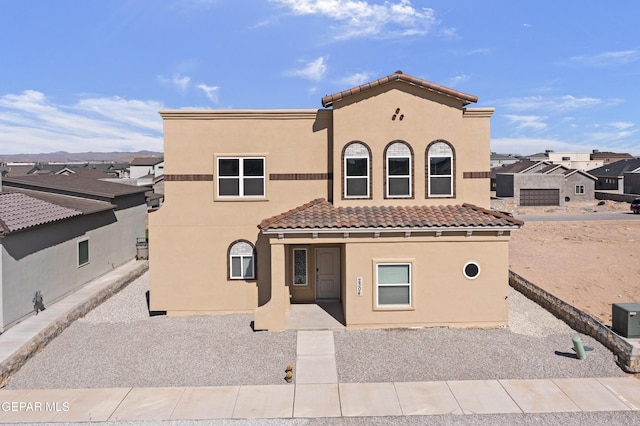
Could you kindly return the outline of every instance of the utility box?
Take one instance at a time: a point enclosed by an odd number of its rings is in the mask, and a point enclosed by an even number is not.
[[[640,338],[640,303],[616,303],[612,305],[612,327],[614,331],[626,338]]]

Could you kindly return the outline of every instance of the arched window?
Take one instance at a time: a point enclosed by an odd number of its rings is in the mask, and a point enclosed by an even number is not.
[[[428,146],[427,157],[427,166],[428,170],[427,187],[427,197],[454,197],[454,181],[455,159],[453,148],[447,142],[441,141],[437,141]]]
[[[413,169],[411,148],[406,144],[402,142],[391,142],[385,150],[385,172],[386,170],[385,182],[386,188],[385,197],[390,198],[407,198],[413,196],[412,179]]]
[[[371,157],[369,149],[365,144],[358,142],[354,142],[347,145],[343,152],[343,171],[344,169],[343,194],[344,198],[370,198],[370,165]]]
[[[251,279],[255,278],[254,246],[246,240],[239,240],[232,243],[229,248],[229,266],[228,271],[230,279]]]

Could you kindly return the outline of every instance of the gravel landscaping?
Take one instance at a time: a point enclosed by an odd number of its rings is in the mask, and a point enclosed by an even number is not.
[[[24,366],[7,385],[8,389],[245,385],[282,384],[285,366],[296,362],[296,332],[253,332],[250,326],[252,314],[182,317],[148,316],[145,294],[148,289],[148,272],[83,318],[73,324]],[[577,360],[572,349],[572,339],[576,332],[516,291],[509,290],[509,329],[454,329],[444,328],[344,331],[334,333],[339,382],[367,382],[545,378],[626,376],[615,363],[612,353],[590,337],[581,335],[584,345],[593,348],[584,360]]]

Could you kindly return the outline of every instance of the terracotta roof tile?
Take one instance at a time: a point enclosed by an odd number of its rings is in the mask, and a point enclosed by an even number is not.
[[[324,199],[317,199],[296,208],[262,221],[258,226],[261,230],[295,229],[399,228],[408,230],[416,228],[485,227],[506,227],[521,226],[523,222],[502,214],[468,204],[443,206],[373,206],[351,207],[335,207]]]
[[[350,89],[326,96],[322,98],[322,104],[325,108],[331,106],[335,101],[339,101],[352,95],[395,81],[400,81],[415,85],[424,89],[436,92],[462,101],[464,105],[477,102],[477,96],[468,94],[425,80],[402,73],[402,71],[396,71],[395,73]]]
[[[83,215],[81,211],[60,206],[20,193],[3,193],[0,193],[0,235],[4,235],[40,225],[57,221],[76,216]]]

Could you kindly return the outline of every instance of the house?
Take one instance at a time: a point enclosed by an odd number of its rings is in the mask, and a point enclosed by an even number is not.
[[[584,171],[575,169],[570,169],[564,166],[553,164],[548,161],[533,162],[528,159],[495,171],[496,197],[513,197],[517,206],[563,206],[566,201],[591,200],[595,199],[595,177]]]
[[[129,176],[132,179],[145,179],[153,183],[155,180],[160,178],[164,173],[164,159],[161,157],[137,157],[132,160],[129,169],[130,169]]]
[[[521,161],[519,157],[511,155],[500,154],[492,152],[490,156],[490,168],[492,169],[516,163],[516,162]]]
[[[599,191],[622,194],[625,193],[635,193],[631,187],[626,188],[625,175],[631,173],[640,173],[640,159],[628,159],[626,160],[620,160],[590,171],[590,173],[597,178],[595,189]]]
[[[160,112],[164,122],[165,148],[165,204],[149,217],[150,308],[172,315],[215,314],[242,312],[253,313],[255,330],[283,330],[289,305],[331,301],[340,307],[346,328],[367,328],[420,326],[498,326],[507,324],[508,254],[509,235],[523,223],[489,209],[489,139],[492,108],[468,108],[477,97],[399,72],[322,98],[322,109],[266,110],[169,110]]]
[[[602,163],[602,165],[607,165],[615,162],[621,160],[631,160],[635,158],[627,153],[618,153],[603,151],[603,152],[593,149],[591,156],[591,160],[597,161]]]
[[[44,298],[45,307],[97,277],[136,257],[136,238],[145,236],[146,209],[144,189],[70,174],[72,175],[34,175],[2,178],[0,197],[0,333],[34,313],[33,299],[37,290]]]

